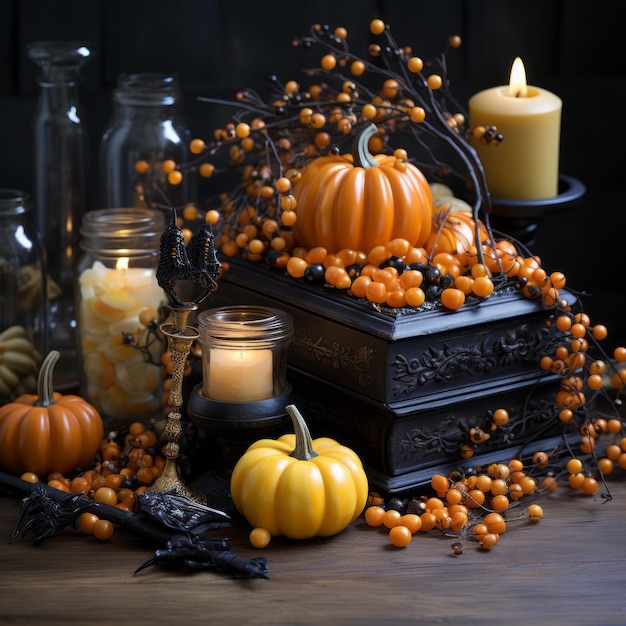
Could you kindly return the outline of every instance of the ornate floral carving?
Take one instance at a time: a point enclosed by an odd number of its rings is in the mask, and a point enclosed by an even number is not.
[[[311,332],[305,328],[299,328],[295,333],[292,343],[292,350],[299,356],[312,361],[317,361],[325,367],[336,369],[349,369],[355,371],[359,386],[366,387],[371,384],[370,365],[374,352],[372,348],[365,345],[354,347],[347,347],[334,340],[327,340],[321,335],[316,338],[311,337]]]
[[[486,443],[473,445],[469,437],[469,430],[478,426],[489,430],[492,423],[491,411],[487,410],[480,414],[469,416],[465,415],[461,416],[454,412],[450,413],[433,427],[425,426],[411,429],[402,435],[399,446],[400,452],[404,459],[418,458],[424,460],[433,455],[444,456],[459,456],[462,444],[467,444],[478,450],[498,449],[518,444],[522,446],[529,443],[530,439],[540,439],[548,435],[548,430],[554,430],[559,421],[555,417],[557,410],[554,402],[539,398],[530,401],[523,406],[508,408],[510,421],[506,426],[497,428]]]
[[[452,346],[446,343],[438,347],[431,347],[415,355],[398,354],[393,364],[395,371],[393,379],[393,393],[397,398],[412,392],[417,388],[434,383],[448,382],[461,375],[472,376],[476,374],[487,374],[496,368],[500,371],[517,363],[531,363],[535,367],[541,356],[550,350],[557,341],[554,336],[550,334],[544,329],[532,330],[525,324],[500,336],[489,336],[479,343],[468,343]]]

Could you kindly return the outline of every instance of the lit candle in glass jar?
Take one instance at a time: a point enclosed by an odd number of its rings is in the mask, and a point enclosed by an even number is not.
[[[231,306],[207,310],[198,315],[199,334],[203,355],[203,376],[202,393],[207,399],[224,402],[254,402],[271,399],[282,394],[286,387],[287,350],[293,333],[292,318],[285,312],[267,307],[249,306]]]
[[[210,358],[208,389],[209,396],[212,400],[241,402],[263,400],[273,397],[273,376],[272,351],[268,349],[254,350],[243,350],[211,349]]]
[[[162,394],[161,357],[165,349],[165,341],[151,327],[151,323],[158,320],[160,307],[165,303],[165,295],[156,278],[158,256],[154,248],[158,243],[163,221],[148,213],[144,214],[139,210],[110,209],[88,213],[81,228],[83,256],[79,265],[78,288],[78,331],[81,360],[81,391],[103,416],[107,428],[112,429],[136,420],[146,422],[162,413]]]

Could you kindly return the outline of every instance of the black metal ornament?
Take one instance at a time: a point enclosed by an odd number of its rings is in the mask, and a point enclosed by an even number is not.
[[[138,494],[137,499],[138,508],[141,513],[174,530],[199,534],[217,526],[221,521],[223,526],[231,518],[228,514],[222,511],[194,501],[188,498],[177,495],[176,491],[173,489],[165,492],[154,492],[148,491]]]
[[[181,301],[176,292],[176,282],[183,280],[198,284],[203,288],[202,293],[192,301],[195,306],[199,304],[217,288],[217,280],[221,272],[221,264],[218,259],[213,235],[210,225],[205,223],[199,227],[187,246],[183,234],[182,229],[178,226],[176,208],[171,207],[172,216],[161,237],[160,256],[156,276],[158,284],[163,288],[173,306],[184,307],[187,303]]]
[[[83,493],[71,494],[48,486],[43,483],[32,484],[14,476],[0,472],[0,486],[28,494],[23,498],[15,528],[10,538],[10,544],[20,537],[34,536],[34,543],[38,544],[69,526],[75,525],[83,512],[91,512],[120,526],[144,538],[157,546],[153,557],[137,568],[136,573],[152,565],[178,569],[214,569],[228,572],[238,577],[254,577],[269,578],[266,560],[262,558],[247,559],[232,552],[229,538],[214,538],[200,533],[206,530],[227,526],[228,515],[218,510],[189,503],[178,513],[163,515],[152,512],[149,516],[145,512],[150,503],[158,503],[160,493],[151,499],[145,499],[143,509],[137,513],[128,511],[85,497]],[[189,525],[181,518],[181,514],[189,520]]]

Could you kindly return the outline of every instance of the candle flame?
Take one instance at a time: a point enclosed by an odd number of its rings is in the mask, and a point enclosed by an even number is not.
[[[116,268],[117,270],[124,271],[128,269],[129,262],[129,258],[127,257],[120,257],[116,262]]]
[[[509,84],[509,95],[515,97],[527,97],[527,85],[525,67],[520,57],[516,57],[512,65]]]

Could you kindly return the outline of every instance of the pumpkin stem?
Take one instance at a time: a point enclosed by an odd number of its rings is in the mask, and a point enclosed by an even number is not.
[[[296,443],[294,451],[289,455],[299,460],[303,460],[307,461],[319,455],[313,448],[311,435],[307,425],[303,417],[295,405],[288,405],[285,410],[289,415],[292,421],[296,438]]]
[[[372,167],[378,167],[378,162],[374,159],[369,151],[368,144],[370,138],[377,134],[378,130],[377,126],[371,123],[364,126],[354,139],[352,146],[352,154],[354,167],[361,167],[365,169]]]
[[[53,378],[53,370],[61,354],[56,350],[51,350],[44,360],[38,373],[37,386],[37,400],[34,406],[43,407],[47,407],[56,404],[54,397]]]

